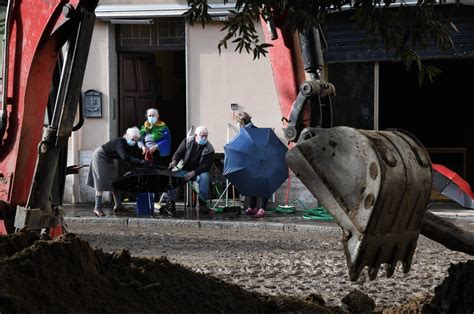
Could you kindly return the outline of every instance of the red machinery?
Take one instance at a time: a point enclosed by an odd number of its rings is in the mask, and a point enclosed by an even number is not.
[[[97,4],[97,0],[62,1],[58,0],[40,1],[28,0],[3,2],[5,17],[5,44],[3,64],[9,65],[3,68],[3,96],[0,111],[1,120],[0,131],[0,211],[6,218],[17,205],[15,227],[19,228],[24,226],[36,229],[53,227],[61,221],[50,201],[50,196],[61,152],[67,149],[67,141],[73,129],[95,19],[94,10]],[[1,229],[5,233],[5,223],[0,221]]]

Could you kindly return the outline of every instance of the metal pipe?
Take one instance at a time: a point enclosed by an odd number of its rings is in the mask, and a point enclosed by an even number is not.
[[[67,141],[71,134],[78,105],[78,100],[81,88],[91,41],[95,18],[93,11],[88,11],[88,8],[84,8],[79,5],[78,10],[82,11],[76,16],[73,8],[67,13],[74,14],[69,21],[77,23],[74,28],[74,32],[69,37],[69,48],[63,69],[51,125],[52,126],[45,129],[43,140],[40,144],[38,159],[28,201],[28,207],[40,209],[44,211],[49,211],[48,202],[55,173],[52,169],[56,169],[58,161],[61,146],[67,145]]]
[[[318,72],[318,78],[321,78],[321,72],[323,71],[324,67],[324,63],[321,40],[321,36],[319,28],[314,28],[312,29],[312,33],[314,41],[315,54],[316,64],[316,68]]]
[[[300,39],[300,45],[303,61],[304,69],[306,73],[308,73],[313,80],[319,79],[318,75],[317,70],[314,52],[315,52],[314,42],[313,29],[312,28],[308,28],[299,33]]]

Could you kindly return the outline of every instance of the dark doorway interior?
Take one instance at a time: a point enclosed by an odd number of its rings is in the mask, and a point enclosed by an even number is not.
[[[175,151],[180,143],[184,138],[186,134],[186,95],[185,54],[184,50],[165,50],[156,52],[156,85],[157,95],[156,106],[160,113],[160,117],[168,126],[172,135],[172,152]]]
[[[443,164],[462,175],[473,187],[474,183],[474,126],[473,122],[474,86],[474,79],[472,75],[474,68],[474,59],[465,59],[463,60],[451,60],[425,61],[425,64],[431,64],[444,71],[435,78],[432,84],[427,79],[421,88],[418,83],[418,73],[414,65],[409,72],[401,63],[385,62],[380,63],[379,124],[381,130],[389,128],[399,128],[407,130],[413,134],[423,143],[430,153],[433,162]]]
[[[129,52],[120,54],[120,85],[119,126],[119,134],[123,134],[128,127],[135,126],[141,127],[145,120],[146,109],[155,108],[159,110],[160,117],[168,126],[172,135],[172,151],[174,152],[186,133],[186,91],[185,68],[185,55],[183,50],[164,50],[151,53],[137,53]]]

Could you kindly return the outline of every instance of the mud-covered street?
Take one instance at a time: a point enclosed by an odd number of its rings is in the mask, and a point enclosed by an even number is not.
[[[342,250],[342,245],[334,229],[322,229],[314,232],[270,231],[206,228],[191,228],[172,226],[149,228],[98,225],[90,224],[70,224],[67,229],[87,241],[94,247],[110,252],[124,249],[129,250],[132,256],[151,257],[165,256],[172,262],[176,262],[197,272],[209,274],[228,282],[236,284],[251,291],[274,295],[288,295],[305,297],[311,293],[318,293],[323,297],[328,305],[340,305],[340,300],[354,289],[359,289],[374,299],[378,310],[384,310],[406,304],[411,300],[426,300],[432,296],[435,288],[447,276],[450,264],[468,260],[472,257],[465,254],[453,252],[426,238],[420,237],[410,273],[403,274],[400,265],[392,278],[385,278],[382,268],[376,281],[369,281],[364,273],[357,282],[351,283],[348,279],[345,257]]]

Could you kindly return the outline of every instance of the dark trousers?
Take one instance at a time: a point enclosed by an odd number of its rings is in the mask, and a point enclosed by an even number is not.
[[[163,156],[165,157],[160,156],[160,154],[158,150],[156,150],[153,154],[153,166],[159,168],[168,168],[169,164],[171,160],[171,156]]]
[[[248,197],[249,201],[249,207],[252,208],[263,208],[261,209],[267,210],[266,209],[268,202],[269,199],[266,197],[254,197],[250,196]],[[260,207],[257,207],[257,199],[260,198]]]

